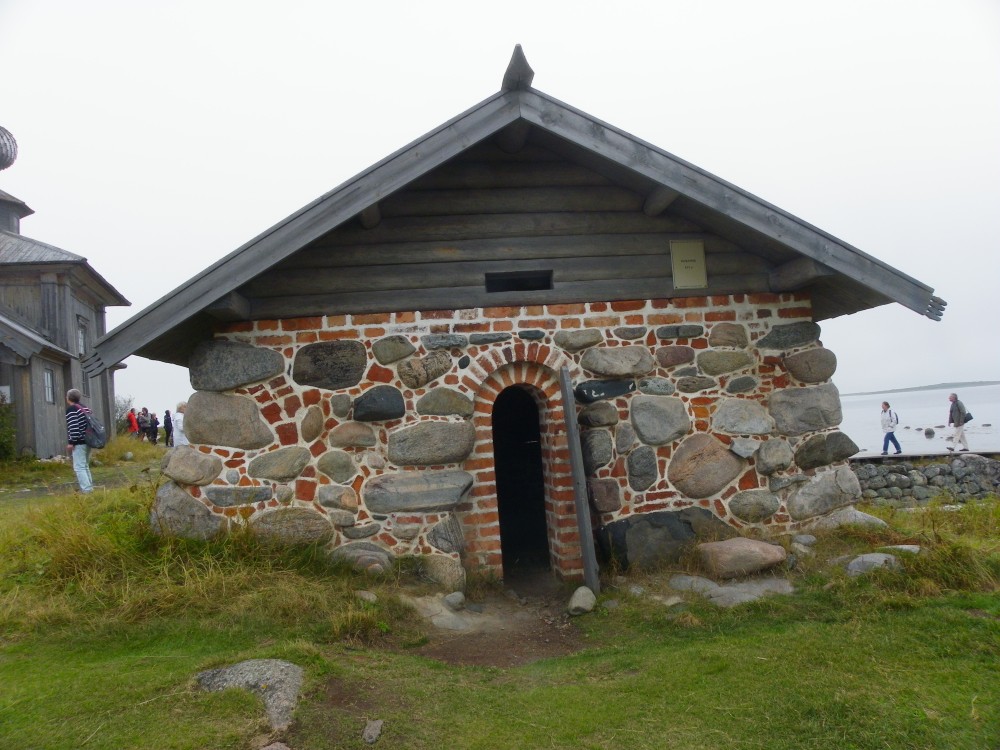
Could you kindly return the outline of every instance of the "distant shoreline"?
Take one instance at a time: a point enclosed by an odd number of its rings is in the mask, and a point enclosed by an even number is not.
[[[1000,381],[975,381],[973,382],[943,383],[939,384],[895,389],[841,394],[844,396],[864,396],[869,395],[911,392],[932,390],[951,389],[956,390],[966,388],[978,387],[996,385],[1000,385]]]

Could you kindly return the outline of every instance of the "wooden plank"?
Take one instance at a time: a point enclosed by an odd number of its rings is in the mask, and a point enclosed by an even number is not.
[[[224,321],[233,321],[244,320],[250,315],[250,304],[247,298],[236,291],[228,293],[206,307],[203,312],[217,319]]]
[[[532,128],[530,124],[522,120],[519,120],[509,125],[498,133],[494,138],[497,144],[505,153],[514,154],[522,150],[527,142]]]
[[[383,203],[381,213],[384,218],[426,216],[590,211],[594,212],[641,211],[643,204],[643,198],[634,192],[613,186],[570,187],[556,187],[404,191],[388,198]]]
[[[707,256],[718,253],[741,253],[740,248],[716,236],[697,233],[672,233],[666,234],[610,235],[581,235],[542,237],[514,237],[494,239],[478,239],[444,243],[436,241],[391,243],[382,245],[333,247],[317,245],[305,249],[284,261],[277,268],[302,268],[354,266],[367,264],[428,263],[499,259],[515,260],[543,257],[583,257],[590,256],[648,254],[668,251],[670,240],[695,239],[704,241]]]
[[[549,212],[530,214],[500,214],[457,216],[384,218],[378,228],[364,231],[347,225],[324,239],[322,245],[331,246],[429,240],[449,241],[517,236],[549,236],[591,234],[626,234],[678,232],[698,232],[702,229],[693,223],[673,217],[648,217],[641,213],[615,212],[598,212],[576,213]]]
[[[591,521],[580,437],[572,385],[567,367],[560,368],[560,382],[565,418],[567,443],[569,448],[571,472],[573,477],[574,501],[578,527],[585,583],[595,595],[600,593],[599,573],[594,544],[594,534]]]
[[[771,270],[769,277],[769,281],[772,291],[781,292],[799,289],[819,278],[833,275],[835,272],[810,258],[800,257]]]
[[[321,294],[338,294],[362,289],[369,292],[391,290],[407,293],[411,290],[421,289],[485,285],[485,273],[552,270],[554,283],[610,279],[621,279],[655,277],[668,278],[671,274],[669,253],[609,257],[561,258],[538,258],[526,260],[501,260],[431,264],[372,265],[359,267],[292,269],[275,269],[241,288],[242,293],[252,298]]]
[[[583,166],[566,162],[476,161],[454,161],[407,185],[407,191],[429,189],[477,189],[496,188],[607,185],[613,184],[611,180]]]

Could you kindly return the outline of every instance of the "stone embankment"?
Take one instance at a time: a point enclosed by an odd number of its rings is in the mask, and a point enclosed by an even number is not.
[[[863,499],[876,505],[907,506],[924,504],[939,496],[960,503],[1000,492],[1000,461],[969,453],[921,465],[909,461],[887,462],[877,460],[855,460],[850,463],[861,485]]]

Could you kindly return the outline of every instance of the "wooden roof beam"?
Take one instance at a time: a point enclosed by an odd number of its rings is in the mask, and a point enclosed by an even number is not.
[[[783,264],[771,270],[769,274],[769,285],[772,292],[782,292],[798,290],[816,279],[836,274],[833,270],[807,257],[801,257]]]
[[[646,198],[643,209],[644,213],[649,216],[656,216],[660,214],[680,196],[680,192],[664,186],[659,186],[650,192]]]
[[[358,217],[363,228],[368,229],[372,229],[378,226],[381,221],[381,210],[378,202],[376,202],[361,211]]]
[[[518,120],[497,133],[495,137],[495,141],[498,147],[506,153],[511,154],[517,153],[523,149],[527,142],[531,129],[531,125],[527,122],[523,120]]]
[[[217,320],[226,321],[235,321],[249,319],[251,308],[249,300],[238,292],[232,291],[217,300],[204,308],[204,312]]]

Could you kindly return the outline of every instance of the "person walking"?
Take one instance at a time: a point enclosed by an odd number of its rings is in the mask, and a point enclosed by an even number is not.
[[[87,416],[90,410],[80,404],[82,393],[77,389],[70,389],[66,394],[66,408],[65,415],[67,430],[67,451],[72,463],[79,487],[80,493],[91,493],[93,489],[93,481],[89,466],[90,447],[86,444],[85,435],[88,424]]]
[[[175,447],[185,446],[190,444],[184,431],[184,417],[187,405],[185,401],[177,404],[175,412],[173,416],[173,439]]]
[[[149,415],[147,407],[142,407],[140,411],[137,415],[137,423],[139,428],[138,439],[142,441],[148,438],[149,428]]]
[[[889,402],[882,402],[881,421],[881,426],[884,433],[884,438],[881,456],[888,456],[888,447],[890,443],[895,447],[894,455],[902,454],[901,447],[894,433],[898,423],[898,415],[891,410]]]
[[[165,437],[165,444],[168,448],[173,446],[172,437],[172,422],[170,409],[164,411],[163,425]]]
[[[964,452],[969,450],[967,439],[964,430],[964,426],[967,415],[967,411],[963,404],[958,398],[956,393],[951,393],[948,398],[950,405],[948,423],[949,426],[954,425],[953,443],[961,445],[960,451]],[[953,452],[955,449],[954,445],[948,447],[947,450]]]
[[[159,430],[160,423],[156,414],[157,413],[150,413],[149,418],[149,442],[154,445],[157,445]]]

